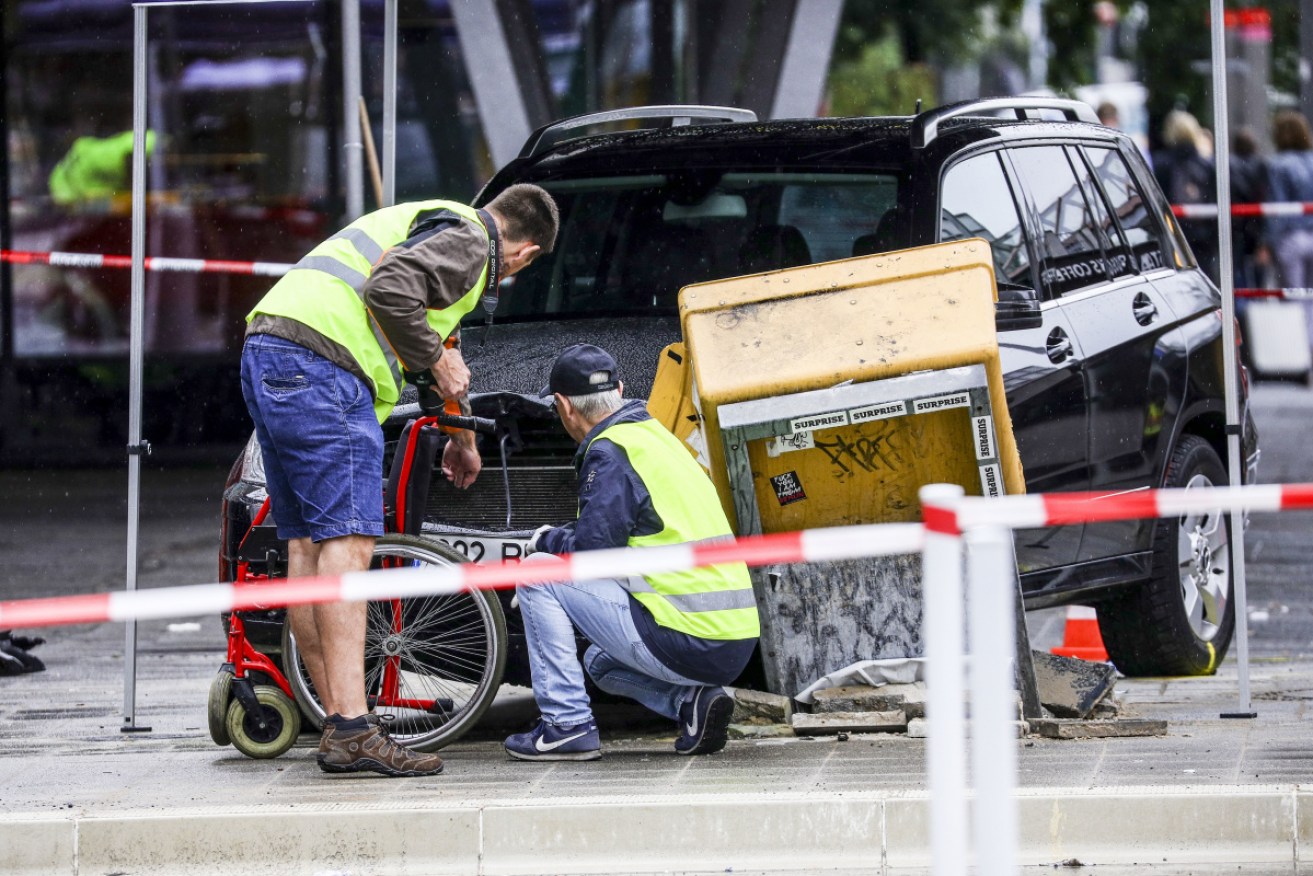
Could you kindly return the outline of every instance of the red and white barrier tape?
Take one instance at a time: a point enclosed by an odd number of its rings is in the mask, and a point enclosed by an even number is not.
[[[294,264],[286,263],[156,257],[145,257],[144,262],[145,270],[165,272],[239,274],[281,277],[292,268]],[[130,269],[132,264],[131,256],[83,253],[0,250],[0,262],[8,262],[16,264],[43,264],[60,267]]]
[[[935,532],[955,534],[977,527],[998,526],[1017,529],[1123,520],[1174,517],[1218,511],[1250,511],[1263,512],[1313,508],[1313,483],[1284,485],[1255,485],[1198,489],[1170,489],[1111,494],[1089,492],[1007,496],[995,498],[965,497],[953,506],[923,507],[926,528]]]
[[[1232,216],[1249,217],[1293,217],[1313,214],[1313,202],[1269,202],[1259,203],[1232,204],[1231,211]],[[1183,220],[1216,218],[1220,212],[1217,204],[1179,204],[1170,206],[1174,215]]]
[[[928,533],[954,535],[979,527],[1029,528],[1120,520],[1172,517],[1220,511],[1271,511],[1313,509],[1313,483],[1157,490],[1118,494],[1076,493],[963,498],[945,505],[927,503],[922,507],[925,523],[869,524],[747,537],[721,543],[591,551],[531,564],[464,565],[433,569],[406,568],[238,585],[224,583],[0,602],[0,629],[193,616],[287,605],[402,598],[453,593],[470,589],[503,589],[520,583],[613,578],[677,571],[735,562],[756,566],[789,563],[831,561],[920,552]]]
[[[829,561],[920,552],[926,529],[916,523],[862,525],[757,536],[719,543],[589,551],[532,564],[462,565],[445,568],[406,568],[238,585],[223,583],[0,602],[0,629],[206,615],[238,610],[328,602],[402,598],[453,593],[469,589],[503,589],[520,583],[613,578],[676,571],[734,562],[757,566],[785,563]]]
[[[1238,288],[1234,290],[1235,298],[1256,299],[1308,300],[1313,299],[1313,288],[1303,287],[1292,287],[1276,289],[1250,288]]]

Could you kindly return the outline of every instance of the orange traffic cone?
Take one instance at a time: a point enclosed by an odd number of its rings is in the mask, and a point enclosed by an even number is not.
[[[1095,608],[1080,606],[1072,606],[1067,609],[1063,646],[1052,648],[1051,654],[1098,662],[1105,662],[1109,659],[1100,634]]]

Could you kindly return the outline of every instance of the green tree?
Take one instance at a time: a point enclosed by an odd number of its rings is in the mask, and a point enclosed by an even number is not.
[[[880,115],[907,115],[913,113],[918,100],[923,101],[925,108],[937,105],[936,73],[928,63],[908,63],[898,40],[892,30],[883,37],[867,42],[857,57],[833,64],[829,78],[830,111],[835,116]]]

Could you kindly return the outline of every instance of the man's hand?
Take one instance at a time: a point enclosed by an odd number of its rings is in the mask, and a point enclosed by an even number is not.
[[[454,486],[460,489],[464,489],[473,484],[481,470],[481,459],[475,447],[472,432],[459,432],[449,440],[443,453],[442,466],[443,473]]]
[[[541,540],[544,534],[554,528],[552,525],[548,524],[539,527],[531,536],[525,548],[525,556],[539,552],[541,550],[540,545]]]
[[[444,399],[454,399],[462,397],[467,393],[470,381],[470,373],[459,350],[454,347],[445,350],[431,369],[435,379],[438,392]]]

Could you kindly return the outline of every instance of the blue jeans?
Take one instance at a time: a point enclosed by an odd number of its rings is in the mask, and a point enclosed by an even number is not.
[[[383,533],[382,469],[383,435],[373,409],[371,392],[359,378],[304,347],[272,335],[258,334],[246,338],[241,359],[242,389],[263,457],[268,492],[280,539],[309,538],[316,542],[345,535],[377,536]]]
[[[631,618],[628,594],[617,580],[601,580],[517,585],[516,594],[525,627],[534,696],[544,719],[558,726],[569,726],[591,720],[592,713],[576,648],[574,628],[591,643],[583,658],[588,674],[603,691],[632,699],[659,714],[678,722],[680,707],[703,685],[671,671],[653,655],[642,640]],[[530,555],[524,562],[533,563],[539,555]]]

